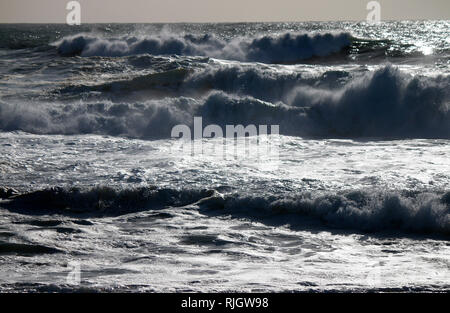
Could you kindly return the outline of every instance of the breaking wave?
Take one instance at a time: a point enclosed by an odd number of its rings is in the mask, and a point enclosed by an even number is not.
[[[432,233],[450,235],[450,211],[449,192],[440,194],[429,192],[395,192],[355,190],[337,194],[303,193],[298,195],[282,198],[270,196],[266,197],[234,197],[224,202],[224,208],[237,213],[248,215],[247,210],[257,214],[270,215],[291,214],[301,220],[291,220],[294,224],[301,221],[302,217],[309,217],[331,227],[369,232],[388,231],[403,231],[417,233]]]
[[[192,206],[200,209],[203,214],[217,214],[221,212],[227,215],[238,216],[270,222],[281,216],[289,215],[289,224],[318,223],[328,227],[367,232],[390,231],[450,235],[450,192],[404,191],[377,191],[355,190],[337,193],[317,192],[300,192],[296,194],[259,196],[255,195],[233,194],[223,195],[214,190],[184,190],[150,187],[143,187],[136,189],[115,190],[108,187],[99,187],[83,190],[76,188],[68,189],[58,187],[12,196],[9,203],[3,203],[2,206],[14,210],[19,210],[33,214],[61,214],[91,213],[97,216],[126,214],[133,212],[171,207]]]
[[[202,116],[205,123],[222,125],[252,124],[279,125],[280,133],[285,135],[326,138],[357,138],[361,137],[406,138],[450,138],[449,77],[415,77],[402,72],[391,66],[387,66],[350,81],[341,87],[329,88],[322,86],[301,85],[296,87],[287,88],[283,94],[261,92],[262,97],[275,99],[270,101],[258,99],[257,84],[244,86],[230,82],[226,85],[218,73],[210,82],[209,90],[204,97],[196,98],[175,94],[169,97],[130,103],[117,103],[108,100],[90,103],[81,101],[74,103],[10,103],[0,102],[0,130],[5,131],[22,131],[40,134],[100,134],[147,139],[169,138],[172,127],[178,124],[193,125],[193,116]],[[172,88],[168,82],[175,78],[175,88],[182,89],[185,83],[191,91],[193,83],[198,89],[209,79],[186,78],[186,71],[176,71],[166,75],[154,76],[99,86],[94,89],[103,91],[117,88],[155,88],[161,84],[165,88]],[[267,84],[266,80],[261,80],[262,84]]]
[[[70,56],[79,55],[87,57],[92,56],[100,56],[115,57],[141,54],[168,55],[203,56],[233,60],[270,63],[293,63],[315,57],[323,57],[337,53],[350,46],[352,38],[349,33],[302,34],[287,33],[275,36],[269,35],[258,37],[240,37],[227,41],[208,34],[204,35],[196,35],[190,34],[182,35],[168,34],[142,38],[132,37],[109,39],[83,34],[67,37],[56,43],[58,52],[64,56]]]

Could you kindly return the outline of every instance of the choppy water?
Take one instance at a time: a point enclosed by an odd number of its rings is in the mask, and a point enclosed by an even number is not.
[[[450,282],[450,168],[449,21],[424,21],[420,22],[386,22],[376,26],[363,23],[161,24],[85,25],[75,28],[63,25],[0,25],[0,187],[0,260],[0,291],[44,291],[105,290],[140,291],[399,291],[448,290]],[[261,135],[252,139],[195,139],[196,150],[171,137],[172,127],[182,123],[193,129],[194,116],[202,117],[203,125],[279,125],[279,135]],[[82,279],[78,286],[67,280],[73,264],[79,264]],[[267,146],[274,148],[270,152],[258,150]]]

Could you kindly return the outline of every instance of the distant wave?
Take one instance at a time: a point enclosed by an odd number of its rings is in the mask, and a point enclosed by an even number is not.
[[[450,112],[449,77],[415,77],[402,72],[392,66],[387,66],[350,81],[341,87],[334,87],[303,85],[286,89],[285,94],[279,96],[282,100],[266,101],[258,99],[258,83],[244,87],[239,84],[234,84],[225,77],[220,78],[221,73],[199,80],[191,77],[189,81],[184,80],[187,74],[184,70],[146,76],[138,79],[93,87],[103,91],[116,88],[146,88],[169,87],[171,81],[175,80],[176,84],[188,84],[189,90],[198,89],[208,80],[212,89],[200,98],[176,95],[141,102],[125,103],[117,103],[109,101],[98,102],[54,103],[10,103],[0,102],[0,130],[5,131],[19,130],[40,134],[102,134],[147,139],[169,138],[172,127],[178,124],[192,125],[194,116],[202,116],[205,124],[232,125],[241,124],[245,125],[252,124],[280,125],[280,133],[286,135],[328,138],[348,138],[371,137],[400,138],[450,138]],[[268,92],[264,86],[268,81],[261,80],[261,94],[266,97],[276,97]],[[252,93],[252,96],[243,95],[241,87]],[[228,84],[223,85],[222,79],[228,80]],[[192,83],[198,86],[192,89]]]
[[[211,34],[178,34],[164,33],[138,37],[134,36],[126,36],[114,38],[106,38],[99,35],[83,34],[71,35],[53,43],[60,55],[65,56],[77,56],[90,57],[94,56],[111,57],[120,57],[147,54],[155,55],[202,56],[229,60],[281,64],[292,64],[310,61],[327,60],[360,60],[366,62],[371,62],[380,58],[420,57],[425,55],[419,46],[402,44],[386,39],[379,39],[357,38],[347,32],[309,33],[286,32],[281,34],[244,36],[226,40]],[[435,53],[445,55],[447,50],[437,49]],[[347,59],[352,55],[354,59]]]
[[[222,212],[224,214],[274,222],[279,216],[290,215],[290,225],[319,222],[323,225],[335,228],[368,232],[387,231],[400,231],[410,233],[421,233],[450,235],[450,192],[384,191],[374,191],[356,190],[336,193],[324,192],[302,192],[286,195],[255,195],[233,194],[223,195],[213,190],[184,190],[150,187],[143,187],[135,189],[115,190],[108,187],[99,187],[84,190],[76,188],[66,189],[57,187],[49,189],[36,191],[12,197],[9,203],[0,204],[4,207],[30,214],[62,214],[90,213],[96,216],[117,215],[146,210],[193,205],[199,208],[205,214]]]
[[[268,35],[257,37],[241,37],[228,41],[223,40],[211,35],[195,35],[191,34],[183,35],[170,34],[139,38],[133,37],[109,39],[82,34],[64,38],[56,43],[57,49],[61,55],[68,56],[78,55],[85,56],[104,56],[115,57],[148,53],[154,55],[169,55],[204,56],[241,61],[250,61],[268,63],[293,63],[314,57],[324,57],[339,52],[343,49],[349,47],[351,43],[351,36],[347,33],[303,34],[285,33],[280,35]]]

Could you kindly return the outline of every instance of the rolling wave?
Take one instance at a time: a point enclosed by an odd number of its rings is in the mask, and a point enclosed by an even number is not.
[[[205,197],[211,196],[212,192],[205,190],[191,190],[181,191],[173,189],[150,187],[121,190],[117,190],[107,187],[97,187],[90,189],[84,190],[77,188],[72,188],[68,189],[59,187],[55,187],[49,189],[39,190],[10,197],[8,197],[11,201],[3,206],[20,209],[31,210],[30,213],[48,212],[85,213],[97,213],[103,215],[119,215],[147,209],[158,209],[170,206],[182,206],[194,203]]]
[[[31,214],[66,214],[89,213],[95,216],[112,216],[147,210],[175,207],[195,206],[205,214],[223,214],[273,222],[280,216],[289,216],[290,225],[319,222],[325,226],[335,228],[367,232],[390,231],[450,235],[450,192],[426,191],[377,191],[355,190],[337,193],[327,192],[303,192],[285,195],[266,195],[262,196],[239,194],[231,194],[223,195],[214,190],[184,190],[150,187],[143,187],[135,189],[114,190],[108,187],[98,187],[83,190],[76,188],[67,189],[57,187],[13,196],[7,203],[2,203],[3,207]]]

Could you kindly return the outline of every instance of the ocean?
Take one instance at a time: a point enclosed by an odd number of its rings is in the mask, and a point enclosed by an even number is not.
[[[0,292],[289,292],[450,291],[450,21],[403,21],[374,24],[349,22],[198,24],[86,24],[79,26],[51,24],[2,24],[0,30]]]

